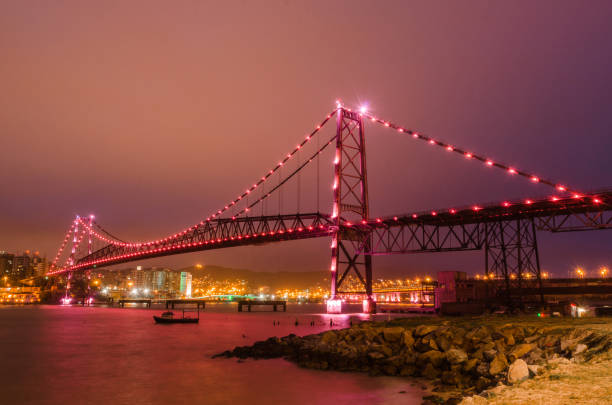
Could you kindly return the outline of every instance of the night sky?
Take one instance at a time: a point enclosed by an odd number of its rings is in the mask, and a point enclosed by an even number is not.
[[[4,1],[0,5],[0,251],[40,250],[53,258],[74,215],[95,214],[100,225],[126,240],[145,240],[165,236],[198,222],[242,192],[287,153],[333,109],[337,98],[354,107],[366,102],[375,115],[584,191],[612,187],[612,3],[607,1],[419,2],[303,1],[227,2],[107,1]],[[550,195],[549,189],[414,141],[368,123],[366,129],[372,216]],[[259,247],[238,248],[176,256],[140,263],[179,266],[201,263],[265,270],[320,270],[328,268],[330,257],[328,238]],[[612,265],[612,232],[599,231],[560,235],[538,234],[543,269],[562,276],[578,264],[593,272],[601,265]],[[375,274],[421,275],[439,270],[483,271],[483,252],[374,258]],[[331,212],[331,157],[321,161],[322,211]]]

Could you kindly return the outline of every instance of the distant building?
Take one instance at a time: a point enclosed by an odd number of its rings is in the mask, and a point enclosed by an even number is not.
[[[180,291],[181,295],[188,297],[191,297],[192,278],[192,274],[189,272],[181,272],[180,275]]]
[[[2,284],[3,286],[11,280],[12,281],[13,266],[14,260],[14,255],[0,250],[0,277],[2,277]]]

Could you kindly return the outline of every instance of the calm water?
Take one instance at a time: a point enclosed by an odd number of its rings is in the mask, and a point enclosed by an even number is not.
[[[422,393],[419,388],[411,386],[410,380],[388,377],[370,377],[364,374],[301,369],[292,363],[279,359],[238,362],[234,359],[210,359],[211,355],[238,345],[244,345],[273,336],[282,336],[292,333],[303,335],[328,330],[330,316],[315,314],[323,309],[320,305],[290,305],[287,313],[256,312],[239,314],[232,304],[209,305],[197,325],[155,325],[151,316],[160,313],[162,309],[68,307],[54,306],[0,307],[0,404],[105,404],[260,404],[360,404],[419,404]],[[333,315],[334,322],[341,327],[348,326],[349,315]],[[273,320],[280,320],[280,326],[273,326]],[[310,326],[310,320],[316,320],[317,326]],[[295,327],[296,317],[301,324]]]

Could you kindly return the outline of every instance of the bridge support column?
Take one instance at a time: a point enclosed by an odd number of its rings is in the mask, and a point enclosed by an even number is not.
[[[345,221],[357,223],[363,220],[368,220],[369,212],[364,132],[362,116],[338,106],[337,117],[337,126],[334,186],[334,201],[332,218],[336,227],[331,246],[332,253],[331,268],[331,296],[327,303],[327,313],[338,313],[342,312],[341,286],[351,272],[356,275],[363,286],[366,298],[363,303],[364,312],[372,313],[376,311],[375,301],[372,295],[372,256],[368,254],[371,250],[371,235],[352,231],[346,230]],[[364,250],[360,252],[359,246],[366,246]]]
[[[540,293],[539,300],[543,301],[541,276],[535,224],[533,219],[517,219],[511,220],[494,222],[485,224],[486,239],[485,244],[485,264],[487,275],[502,279],[503,285],[501,286],[506,302],[510,306],[523,305],[522,289],[527,287],[539,289]]]

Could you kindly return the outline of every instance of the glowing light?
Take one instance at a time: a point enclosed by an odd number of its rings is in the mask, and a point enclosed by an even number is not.
[[[507,170],[509,174],[516,174],[517,172],[516,170],[512,168],[508,168],[508,170]]]
[[[534,176],[533,175],[530,179],[532,182],[537,183],[541,180],[538,177]]]
[[[488,160],[486,161],[486,165],[491,166],[493,166],[494,163],[492,162],[494,161]]]
[[[340,299],[328,299],[326,302],[327,309],[327,313],[338,314],[342,313],[342,300]]]
[[[360,111],[362,114],[367,112],[367,107],[366,105],[363,105],[360,107]]]
[[[469,153],[465,153],[465,157],[469,159],[472,158],[473,155],[472,154],[468,152]]]

